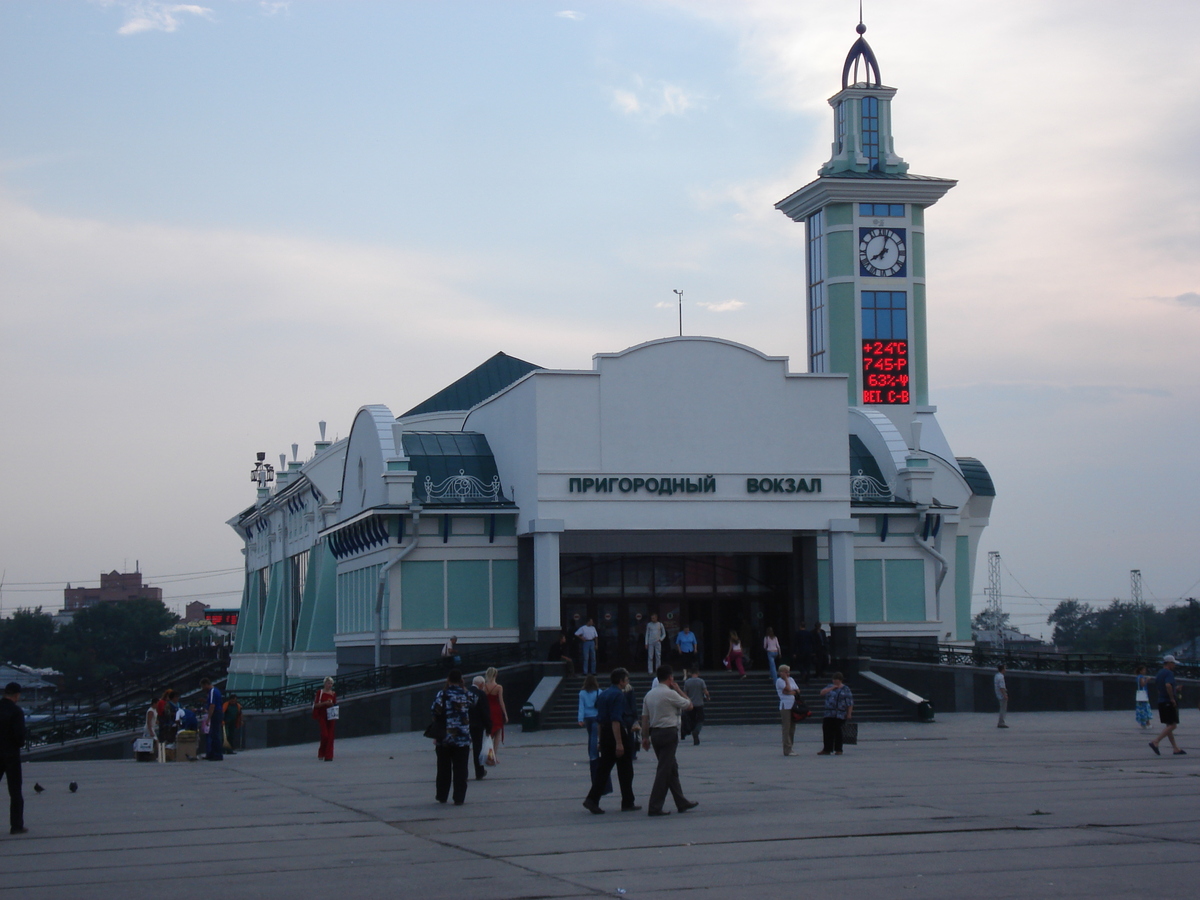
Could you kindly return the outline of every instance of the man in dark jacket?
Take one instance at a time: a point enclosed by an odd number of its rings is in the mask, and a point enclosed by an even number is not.
[[[479,760],[484,735],[491,733],[492,725],[488,699],[482,688],[485,683],[484,676],[476,676],[468,692],[476,697],[476,701],[469,711],[469,722],[473,760],[476,780],[482,780],[487,774],[487,769]]]
[[[27,832],[23,819],[23,804],[20,752],[25,742],[24,714],[19,705],[21,690],[21,685],[15,682],[9,682],[4,689],[4,695],[0,702],[0,777],[6,778],[10,801],[10,833],[15,835]]]

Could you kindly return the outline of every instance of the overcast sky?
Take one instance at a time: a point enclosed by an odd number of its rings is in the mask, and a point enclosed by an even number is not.
[[[499,350],[550,367],[591,367],[591,356],[675,332],[674,288],[685,290],[684,331],[740,341],[805,367],[802,231],[772,204],[811,179],[830,152],[833,95],[858,17],[854,0],[726,0],[722,2],[217,2],[182,4],[129,0],[0,3],[0,376],[3,608],[61,606],[63,588],[136,563],[176,608],[198,596],[215,606],[238,605],[242,545],[224,522],[254,500],[249,474],[255,451],[311,453],[319,419],[343,437],[358,407],[374,402],[402,412]],[[1141,568],[1146,599],[1166,604],[1200,591],[1198,342],[1200,331],[1200,5],[1196,2],[868,0],[865,20],[887,84],[900,88],[893,106],[896,150],[917,172],[961,181],[927,216],[931,395],[955,453],[983,459],[999,490],[974,587],[982,607],[988,549],[1003,554],[1005,604],[1020,626],[1039,634],[1058,599],[1129,597],[1129,569]]]

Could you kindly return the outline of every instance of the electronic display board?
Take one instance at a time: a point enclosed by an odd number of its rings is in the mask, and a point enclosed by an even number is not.
[[[862,345],[862,362],[863,382],[862,403],[880,405],[906,404],[910,403],[908,348],[908,340],[863,340]]]

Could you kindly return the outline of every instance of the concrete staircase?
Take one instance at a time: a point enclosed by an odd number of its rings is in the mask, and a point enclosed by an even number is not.
[[[752,671],[743,679],[721,671],[701,672],[712,699],[705,703],[705,725],[777,724],[779,720],[778,700],[768,672]],[[864,722],[910,721],[913,717],[876,698],[874,686],[852,677],[848,682],[855,699],[854,718]],[[541,728],[577,728],[578,691],[582,688],[583,676],[564,679],[557,698],[542,717]],[[800,684],[803,699],[813,713],[811,721],[819,722],[825,707],[818,691],[829,682],[815,679],[809,684]],[[631,682],[639,702],[650,688],[652,677],[644,673],[631,673]],[[606,676],[600,689],[608,687]]]

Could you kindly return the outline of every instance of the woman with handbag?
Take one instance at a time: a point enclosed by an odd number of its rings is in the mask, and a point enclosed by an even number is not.
[[[843,751],[843,725],[852,718],[853,700],[851,691],[843,682],[842,672],[833,672],[831,684],[821,689],[820,693],[826,703],[823,721],[823,748],[817,755],[841,755]]]
[[[796,722],[792,713],[799,691],[798,685],[790,675],[790,667],[786,665],[779,665],[778,670],[778,677],[774,684],[779,700],[779,707],[782,730],[783,756],[791,756]]]
[[[326,677],[322,687],[315,696],[312,711],[312,715],[319,725],[320,731],[320,741],[318,751],[318,759],[332,762],[335,732],[336,712],[330,719],[330,710],[336,708],[337,701],[332,677]]]
[[[509,721],[503,698],[503,687],[497,683],[498,670],[494,667],[489,667],[485,672],[485,684],[483,689],[488,699],[491,722],[491,733],[493,740],[493,750],[488,759],[488,764],[495,764],[496,755],[495,746],[504,742],[504,726]]]
[[[1144,731],[1151,725],[1152,717],[1148,694],[1148,685],[1153,679],[1148,675],[1146,666],[1140,664],[1135,671],[1136,684],[1135,699],[1135,719]]]

